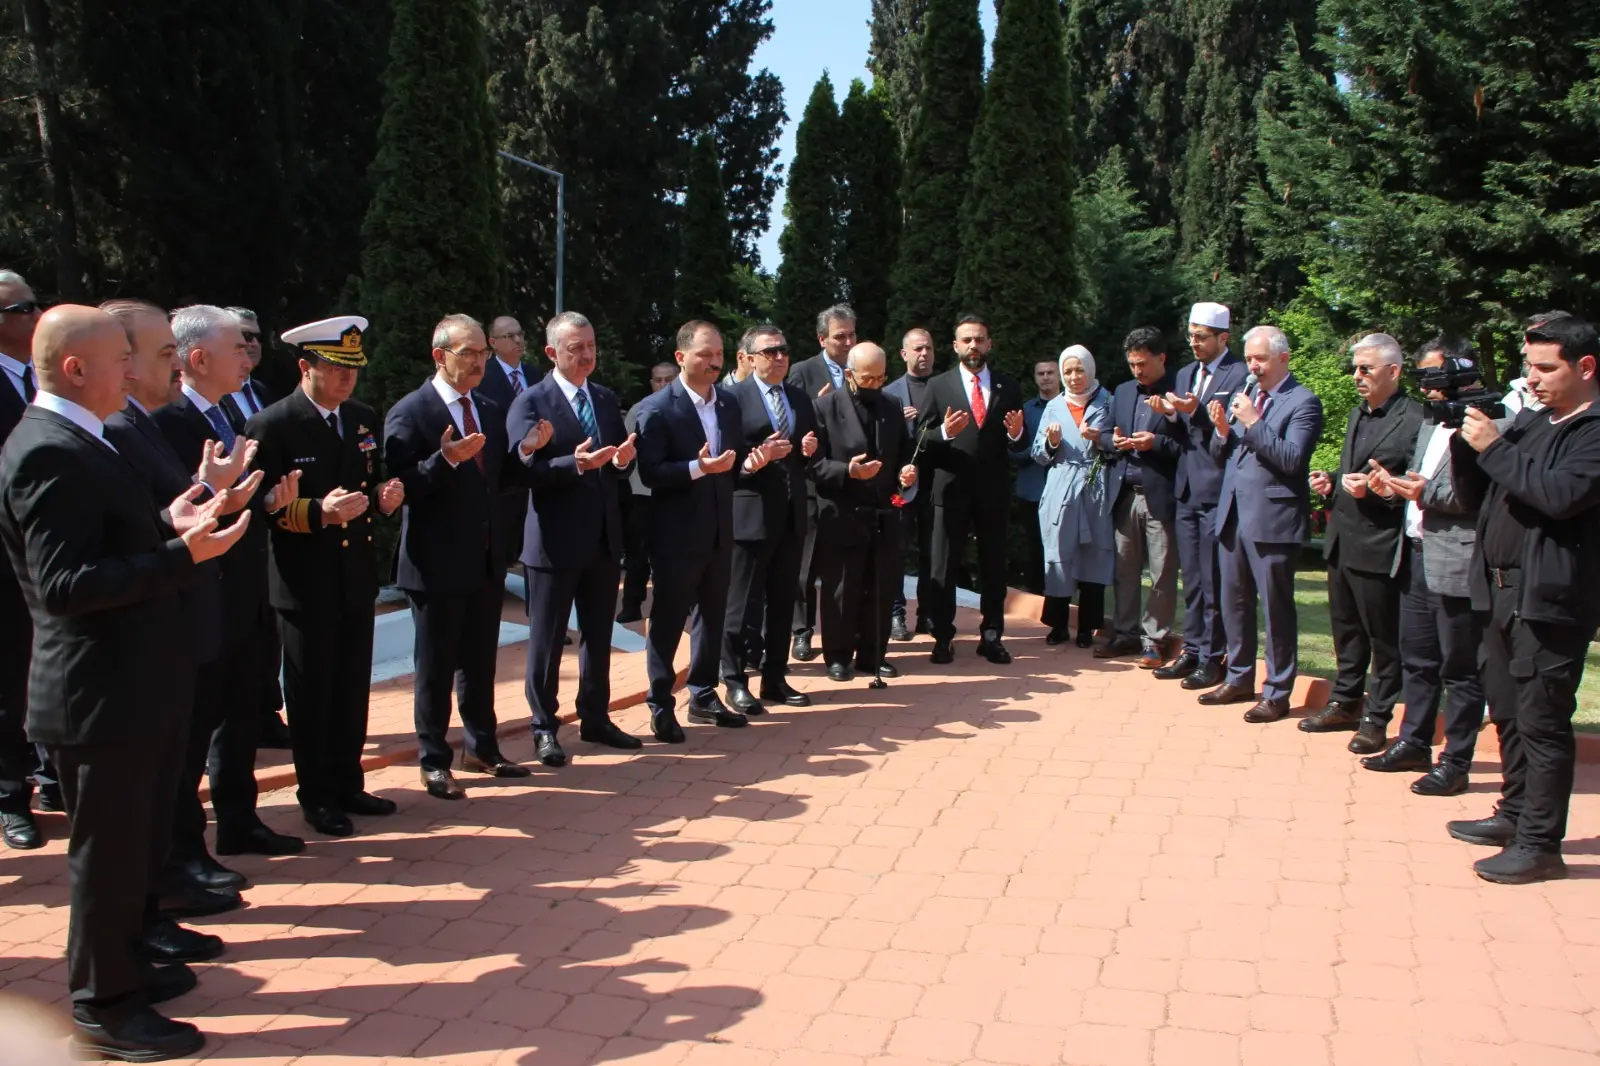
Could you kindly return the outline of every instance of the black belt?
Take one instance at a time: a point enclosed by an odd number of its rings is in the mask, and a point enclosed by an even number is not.
[[[1500,568],[1488,567],[1488,575],[1491,583],[1495,588],[1502,589],[1513,588],[1517,586],[1521,567]]]

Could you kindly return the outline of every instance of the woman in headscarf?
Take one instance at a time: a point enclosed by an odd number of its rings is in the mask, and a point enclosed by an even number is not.
[[[1048,468],[1039,510],[1045,568],[1045,604],[1042,620],[1050,628],[1047,643],[1058,646],[1069,638],[1069,606],[1074,595],[1078,598],[1078,647],[1089,648],[1104,619],[1105,589],[1114,575],[1115,543],[1111,509],[1117,486],[1107,484],[1119,471],[1116,464],[1105,464],[1102,438],[1108,445],[1112,427],[1111,394],[1096,383],[1094,358],[1086,348],[1077,344],[1062,351],[1058,364],[1064,391],[1050,402],[1042,414],[1031,452],[1035,461]]]

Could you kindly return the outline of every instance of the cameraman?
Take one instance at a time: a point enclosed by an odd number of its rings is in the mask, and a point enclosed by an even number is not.
[[[1571,722],[1587,649],[1600,615],[1600,411],[1595,407],[1600,338],[1591,324],[1565,312],[1550,312],[1529,320],[1523,338],[1528,382],[1542,408],[1522,411],[1504,431],[1482,410],[1470,409],[1451,447],[1458,494],[1482,499],[1471,575],[1473,607],[1487,612],[1481,674],[1500,742],[1504,781],[1501,801],[1489,819],[1448,822],[1450,835],[1470,843],[1503,847],[1502,852],[1473,864],[1480,878],[1514,885],[1567,876],[1560,850],[1574,778],[1575,740]]]

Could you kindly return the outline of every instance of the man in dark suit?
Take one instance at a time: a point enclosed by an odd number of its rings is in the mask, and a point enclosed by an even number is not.
[[[896,572],[903,575],[905,555],[914,544],[917,564],[915,633],[931,633],[927,611],[931,565],[932,521],[931,492],[917,492],[901,510],[901,534],[897,541]],[[913,328],[904,335],[900,354],[906,372],[883,389],[884,394],[902,405],[908,425],[915,439],[917,418],[924,406],[927,388],[933,377],[934,359],[931,334],[923,328]],[[913,627],[907,625],[907,602],[903,577],[893,590],[889,636],[895,641],[911,641]],[[926,475],[924,455],[917,458],[919,477]]]
[[[124,406],[129,346],[122,325],[101,310],[67,304],[42,317],[32,346],[39,393],[0,453],[0,540],[21,583],[37,637],[29,677],[28,734],[47,746],[58,768],[71,825],[67,862],[71,903],[67,977],[78,1046],[89,1056],[148,1062],[193,1055],[205,1042],[194,1025],[167,1020],[149,1005],[193,989],[195,976],[183,966],[151,967],[135,948],[144,929],[163,786],[161,757],[178,712],[170,698],[172,678],[193,669],[179,587],[195,579],[195,565],[225,553],[249,530],[249,516],[219,532],[213,516],[229,497],[219,496],[208,509],[194,507],[195,488],[169,503],[164,523],[142,477],[104,436],[104,420]]]
[[[893,567],[899,523],[895,498],[905,502],[916,493],[917,470],[911,461],[912,445],[902,405],[881,393],[886,378],[887,356],[877,344],[863,343],[850,352],[848,386],[817,400],[818,446],[810,466],[818,491],[817,559],[823,587],[822,616],[823,649],[830,679],[841,682],[853,679],[853,668],[873,677],[898,677],[898,671],[883,659],[888,637],[882,627],[892,599],[893,584],[901,578]]]
[[[264,358],[261,327],[254,311],[243,307],[229,307],[225,309],[237,317],[245,341],[248,358],[248,374],[239,388],[222,401],[222,405],[230,414],[238,416],[238,424],[242,425],[279,398],[277,394],[255,376]]]
[[[940,664],[953,661],[957,586],[969,536],[977,536],[981,617],[978,654],[996,664],[1010,663],[1012,657],[1001,641],[1004,628],[1006,530],[1008,518],[1009,450],[1020,442],[1025,426],[1020,387],[1010,377],[991,371],[986,362],[991,345],[987,324],[975,315],[967,315],[957,324],[954,345],[959,365],[934,378],[927,391],[927,408],[918,414],[918,429],[926,443],[934,508],[929,612],[935,640],[931,660]]]
[[[1301,546],[1309,539],[1308,465],[1324,424],[1321,401],[1289,372],[1290,351],[1286,335],[1275,326],[1256,326],[1245,335],[1245,360],[1256,383],[1234,395],[1226,410],[1217,398],[1207,404],[1215,432],[1210,445],[1226,464],[1215,521],[1221,552],[1223,610],[1228,642],[1224,683],[1198,697],[1205,706],[1256,701],[1244,717],[1248,723],[1267,723],[1286,717],[1297,670],[1298,627],[1293,586],[1294,563]],[[1258,702],[1255,691],[1258,595],[1265,618],[1267,679]]]
[[[1234,394],[1244,387],[1247,371],[1243,361],[1229,350],[1231,314],[1227,307],[1214,303],[1198,303],[1190,310],[1188,339],[1196,360],[1178,371],[1175,390],[1154,405],[1173,423],[1180,451],[1175,480],[1175,528],[1185,599],[1184,646],[1177,658],[1152,672],[1160,680],[1179,680],[1186,690],[1210,689],[1222,680],[1226,637],[1220,601],[1220,574],[1215,527],[1215,510],[1223,482],[1224,463],[1210,450],[1214,429],[1207,406],[1215,399],[1227,408]]]
[[[503,315],[491,320],[487,338],[493,355],[486,360],[483,378],[475,391],[497,405],[502,412],[509,412],[517,396],[542,378],[543,371],[537,362],[524,360],[528,339],[520,322],[512,316]],[[519,482],[505,489],[501,510],[507,562],[513,562],[520,558],[526,516],[529,503],[526,487]]]
[[[818,313],[816,333],[821,350],[818,354],[793,365],[787,382],[813,400],[844,387],[848,353],[856,342],[856,314],[849,305],[839,304]],[[807,527],[800,565],[800,586],[794,608],[792,656],[799,661],[810,661],[818,654],[813,645],[817,614],[817,574],[814,557],[816,505],[815,486],[808,482]]]
[[[799,707],[810,706],[810,699],[787,683],[790,632],[807,520],[807,460],[817,447],[816,426],[810,396],[784,381],[789,369],[789,348],[781,331],[767,323],[746,330],[739,352],[752,373],[728,391],[740,411],[742,440],[751,449],[766,444],[773,460],[753,473],[740,472],[733,496],[733,556],[722,648],[722,676],[731,708],[746,715],[766,713],[747,687],[746,661],[758,661],[762,679],[761,700]]]
[[[1362,403],[1350,411],[1337,471],[1312,471],[1310,489],[1333,500],[1326,540],[1330,621],[1338,667],[1327,706],[1299,723],[1306,733],[1357,729],[1348,749],[1355,754],[1371,755],[1385,748],[1387,726],[1401,692],[1400,609],[1405,501],[1384,483],[1381,493],[1368,484],[1372,469],[1401,469],[1411,456],[1422,424],[1422,407],[1405,395],[1401,379],[1403,353],[1397,341],[1385,334],[1371,334],[1352,346],[1352,368]],[[1372,670],[1372,687],[1366,685],[1369,662]]]
[[[582,740],[624,750],[638,749],[643,742],[619,729],[610,719],[609,663],[620,566],[626,539],[618,492],[635,460],[635,435],[626,432],[616,395],[590,379],[597,362],[596,332],[587,317],[570,311],[556,315],[546,327],[546,352],[553,370],[514,400],[507,428],[520,443],[514,460],[522,465],[531,492],[521,558],[526,578],[529,625],[526,688],[537,755],[546,766],[562,767],[568,759],[557,738],[559,671],[569,619],[576,607],[579,632],[579,687],[575,700]],[[542,425],[550,427],[542,441],[532,440]]]
[[[347,316],[312,323],[284,332],[283,341],[300,347],[301,386],[248,422],[245,434],[258,442],[257,464],[271,485],[291,470],[300,469],[299,495],[272,525],[269,595],[278,616],[284,655],[285,693],[300,803],[306,822],[321,834],[346,837],[355,831],[348,815],[392,815],[396,803],[365,792],[361,759],[366,737],[377,577],[372,539],[372,508],[388,517],[404,503],[404,487],[398,479],[383,481],[380,424],[372,408],[350,398],[366,360],[361,346],[366,319]]]
[[[456,690],[464,736],[463,769],[502,778],[528,777],[527,769],[503,758],[498,744],[494,689],[505,563],[499,511],[502,481],[521,472],[510,468],[504,411],[474,390],[489,352],[480,324],[466,315],[448,315],[436,325],[432,339],[436,375],[392,406],[385,420],[384,451],[389,473],[406,487],[396,567],[397,585],[407,593],[414,626],[414,719],[420,747],[420,778],[429,795],[452,801],[465,796],[450,770],[455,757],[447,742],[452,690]]]
[[[674,715],[675,656],[686,622],[693,611],[691,661],[688,674],[690,720],[738,728],[748,724],[745,715],[727,708],[716,694],[733,544],[732,500],[736,468],[754,474],[769,458],[765,446],[752,447],[744,440],[738,406],[717,384],[723,365],[722,338],[714,324],[693,320],[679,328],[676,338],[680,377],[639,405],[637,446],[641,480],[652,490],[653,525],[648,542],[655,585],[647,635],[648,698],[654,735],[665,743],[681,743],[686,738]]]
[[[1129,334],[1124,343],[1126,360],[1134,378],[1115,387],[1112,402],[1112,455],[1121,468],[1120,486],[1113,507],[1116,552],[1114,627],[1112,637],[1093,651],[1097,659],[1137,654],[1139,667],[1152,670],[1165,663],[1176,604],[1178,562],[1175,530],[1176,508],[1174,484],[1181,447],[1158,403],[1175,385],[1166,367],[1166,341],[1158,328],[1142,327]],[[1140,615],[1145,568],[1151,573],[1152,589]]]
[[[618,492],[628,530],[621,601],[616,621],[623,624],[641,621],[641,611],[650,578],[648,532],[652,524],[651,491],[640,479],[636,461],[628,478],[628,492]],[[654,394],[672,383],[679,376],[675,363],[661,362],[651,368],[650,393]],[[624,419],[624,427],[630,435],[635,435],[641,402],[628,409]]]

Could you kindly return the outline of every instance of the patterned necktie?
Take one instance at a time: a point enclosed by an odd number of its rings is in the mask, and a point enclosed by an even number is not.
[[[1265,389],[1259,389],[1255,398],[1255,406],[1258,416],[1264,416],[1265,412],[1270,401],[1270,397],[1268,393]]]
[[[205,411],[205,417],[216,431],[228,454],[231,455],[237,438],[234,429],[229,423],[220,405],[213,405]]]
[[[522,393],[525,387],[520,367],[511,371],[510,379],[514,397]]]
[[[776,429],[779,436],[786,438],[790,435],[790,427],[784,402],[782,385],[771,385],[768,391]]]
[[[982,429],[986,416],[986,405],[982,393],[981,385],[978,377],[974,374],[970,403],[973,420],[978,428]]]
[[[478,433],[479,429],[474,416],[472,406],[469,398],[464,396],[459,399],[462,410],[462,417],[464,436],[470,436]],[[480,472],[485,471],[485,462],[482,447],[473,457]]]
[[[36,382],[32,365],[28,363],[24,368],[22,378],[25,402],[32,403],[37,394]]]
[[[576,413],[585,434],[597,448],[601,445],[600,434],[585,390],[579,389],[574,395],[573,401]]]
[[[248,403],[250,409],[249,414],[253,415],[260,412],[263,407],[254,391],[253,384],[248,378],[241,391]]]

